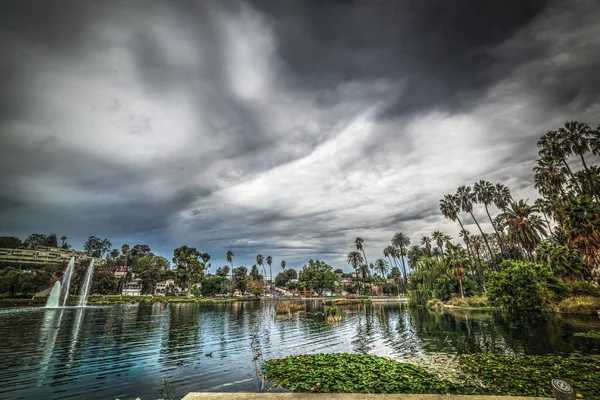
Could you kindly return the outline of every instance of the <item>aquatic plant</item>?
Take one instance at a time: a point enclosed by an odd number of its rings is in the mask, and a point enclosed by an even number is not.
[[[326,307],[325,312],[327,320],[330,323],[337,323],[341,321],[341,314],[339,314],[337,308],[335,307]]]
[[[582,296],[580,297],[574,297],[565,299],[558,304],[558,312],[562,313],[573,314],[581,314],[588,315],[595,314],[597,310],[600,310],[600,298],[593,297],[589,296]]]
[[[282,303],[277,305],[276,313],[280,314],[292,312],[305,311],[306,307],[307,306],[299,304],[291,303]]]

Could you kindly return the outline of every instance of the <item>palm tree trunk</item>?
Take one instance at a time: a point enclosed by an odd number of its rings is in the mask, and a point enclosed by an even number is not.
[[[479,253],[480,252],[476,249],[477,256],[479,268],[478,269],[478,273],[480,281],[484,290],[484,292],[486,292],[485,285],[485,281],[484,274],[483,270]]]
[[[401,255],[401,257],[403,268],[404,275],[405,281],[405,289],[406,291],[408,286],[407,277],[407,272],[405,263],[404,256]]]
[[[487,247],[490,254],[490,257],[493,257],[493,253],[490,246],[486,236],[485,235],[476,219],[475,218],[471,210],[470,212],[469,212],[477,226],[480,231],[483,238],[486,244],[486,248]]]
[[[584,157],[582,153],[579,153],[580,157],[590,186],[591,193],[596,200],[597,201],[598,201],[598,197],[594,186],[590,172],[585,161]]]
[[[562,159],[563,165],[565,166],[569,173],[572,179],[572,180],[579,191],[582,192],[582,190],[577,181],[568,164],[565,159]]]
[[[498,238],[500,243],[501,251],[502,255],[504,255],[504,245],[503,241],[496,228],[494,224],[488,209],[487,204],[484,204],[485,209],[491,224]]]
[[[463,285],[463,279],[461,276],[459,279],[460,292],[461,298],[464,298]]]
[[[367,273],[369,278],[371,282],[370,289],[370,293],[372,296],[372,277],[368,266],[369,266],[364,249],[363,247],[362,251],[365,262],[365,263],[367,266]]]

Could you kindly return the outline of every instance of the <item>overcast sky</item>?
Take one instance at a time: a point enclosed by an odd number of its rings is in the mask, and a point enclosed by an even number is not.
[[[569,120],[600,123],[600,3],[596,1],[373,0],[369,1],[208,1],[0,1],[0,234],[24,237],[32,232],[65,234],[76,248],[91,234],[110,239],[114,245],[144,243],[171,259],[173,248],[186,244],[211,253],[214,266],[223,264],[226,250],[233,250],[235,264],[251,265],[257,254],[272,255],[277,266],[283,258],[295,269],[312,257],[349,270],[344,260],[357,236],[363,237],[369,262],[379,258],[395,232],[404,231],[414,241],[438,229],[457,237],[458,226],[442,218],[438,206],[439,199],[459,186],[481,179],[508,184],[516,198],[536,198],[531,175],[539,136]]]

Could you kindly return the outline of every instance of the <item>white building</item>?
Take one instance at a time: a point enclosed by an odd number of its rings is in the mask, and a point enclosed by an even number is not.
[[[142,291],[142,283],[141,279],[132,279],[123,286],[122,293],[123,296],[140,296]]]
[[[175,292],[175,284],[174,280],[170,279],[165,281],[159,282],[156,285],[156,286],[154,294],[156,296],[165,296],[168,291]]]

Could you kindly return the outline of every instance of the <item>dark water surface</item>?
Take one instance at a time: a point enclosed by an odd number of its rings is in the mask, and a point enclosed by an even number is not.
[[[238,303],[125,305],[65,309],[19,308],[0,309],[0,399],[134,399],[139,396],[143,400],[158,399],[163,377],[175,386],[176,399],[191,391],[258,391],[258,383],[251,345],[252,326],[256,327],[265,359],[309,353],[353,352],[381,355],[402,359],[422,354],[453,354],[487,352],[518,354],[600,354],[600,341],[572,336],[577,333],[600,328],[598,317],[580,318],[526,313],[510,318],[499,313],[475,312],[432,313],[425,310],[403,310],[398,304],[375,304],[371,307],[359,306],[342,307],[343,319],[339,325],[329,325],[320,312],[321,303],[308,302],[309,312],[283,318],[276,316],[271,302],[236,302]]]

